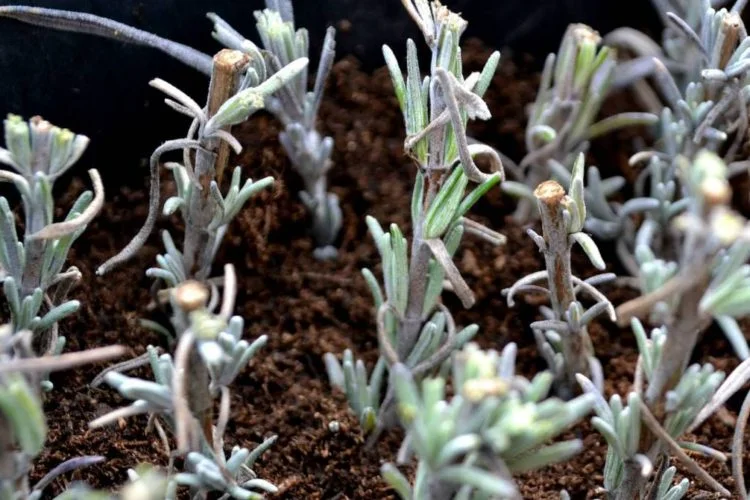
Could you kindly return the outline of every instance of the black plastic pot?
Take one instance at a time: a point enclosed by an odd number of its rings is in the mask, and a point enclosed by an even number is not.
[[[0,116],[10,111],[27,117],[38,113],[53,122],[90,136],[93,141],[82,166],[95,164],[109,180],[124,168],[134,169],[162,141],[185,133],[185,120],[162,104],[161,95],[146,84],[151,78],[160,77],[180,87],[200,102],[204,99],[207,82],[205,77],[156,51],[85,35],[52,31],[0,18]],[[468,36],[477,36],[493,47],[509,46],[516,51],[542,55],[555,50],[568,22],[585,22],[604,33],[620,25],[654,27],[656,20],[647,0],[612,2],[600,0],[445,0],[446,5],[462,13],[469,22]],[[204,15],[208,10],[216,12],[249,38],[258,41],[252,12],[263,7],[263,0],[149,0],[36,0],[27,3],[36,6],[84,11],[116,20],[192,46],[207,53],[213,53],[221,47],[210,37],[211,25]],[[331,24],[338,28],[338,56],[355,55],[369,70],[382,64],[381,46],[388,43],[401,57],[406,37],[418,36],[399,0],[296,0],[297,25],[310,29],[313,54],[317,54],[326,27]],[[0,1],[1,6],[17,2]]]

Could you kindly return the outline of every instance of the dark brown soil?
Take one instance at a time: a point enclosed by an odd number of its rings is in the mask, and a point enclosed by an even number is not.
[[[371,214],[383,223],[395,222],[408,231],[408,205],[415,167],[402,155],[403,124],[386,70],[363,74],[354,60],[346,59],[336,65],[322,112],[323,131],[334,136],[336,147],[330,185],[340,198],[345,220],[338,261],[320,262],[312,258],[305,211],[295,194],[301,185],[277,143],[278,124],[266,115],[257,116],[238,132],[246,151],[238,162],[253,179],[272,174],[277,180],[273,189],[253,200],[233,224],[216,263],[234,263],[240,280],[237,314],[246,318],[246,339],[268,334],[270,342],[235,384],[229,442],[251,445],[274,433],[280,436],[274,447],[258,462],[257,473],[280,486],[280,499],[376,499],[393,497],[378,475],[382,462],[392,460],[400,438],[397,432],[386,436],[374,450],[368,450],[342,395],[329,388],[321,355],[351,348],[371,364],[377,356],[371,299],[359,271],[363,266],[379,271],[377,254],[365,228],[364,215]],[[148,309],[150,280],[143,276],[161,246],[157,233],[133,261],[103,278],[94,276],[95,267],[124,246],[138,230],[146,215],[145,183],[130,188],[109,186],[107,207],[73,248],[69,260],[84,272],[84,284],[74,293],[84,304],[80,313],[62,326],[70,351],[117,343],[125,345],[137,356],[150,344],[162,344],[162,338],[138,326],[138,318],[153,317]],[[86,422],[126,402],[107,386],[92,390],[88,385],[102,365],[54,375],[55,389],[45,401],[50,429],[47,451],[37,460],[33,475],[36,479],[64,459],[83,454],[105,454],[107,462],[75,476],[102,488],[114,488],[126,480],[126,470],[142,462],[165,464],[166,458],[157,436],[145,433],[146,418],[133,418],[116,426],[90,431]],[[518,369],[529,376],[543,367],[526,326],[535,316],[536,307],[528,303],[508,310],[500,291],[527,273],[541,269],[542,260],[523,230],[508,219],[513,202],[495,191],[475,207],[475,216],[508,236],[508,245],[497,248],[468,239],[458,255],[458,264],[478,297],[474,309],[465,312],[451,295],[446,300],[461,324],[478,323],[481,328],[478,340],[485,347],[501,348],[508,342],[519,343]],[[505,58],[487,97],[494,118],[473,128],[475,134],[517,160],[523,155],[524,107],[533,100],[538,79],[527,60]],[[597,497],[606,450],[603,439],[585,422],[569,433],[584,438],[585,451],[568,463],[519,477],[525,499],[556,498],[563,487],[577,499]],[[631,333],[604,322],[591,329],[596,348],[605,370],[610,393],[628,391],[637,350]],[[712,330],[701,346],[697,358],[729,369],[737,363],[722,336]],[[614,173],[623,167],[631,146],[611,140],[593,150],[597,164]],[[728,451],[733,427],[717,417],[704,424],[697,441]],[[468,69],[475,69],[489,52],[474,41],[465,48]],[[698,459],[728,487],[732,486],[728,465]],[[616,304],[633,296],[630,290],[609,289]],[[602,246],[614,272],[619,272],[612,249]],[[576,268],[585,276],[593,271],[581,257]],[[330,432],[328,424],[336,420],[342,425],[337,433]],[[704,488],[696,482],[690,493],[695,499]],[[78,181],[70,189],[69,199],[83,188]],[[622,98],[609,106],[614,110],[624,102]],[[734,399],[729,412],[733,414],[739,405]],[[172,221],[162,221],[162,227],[171,227]]]

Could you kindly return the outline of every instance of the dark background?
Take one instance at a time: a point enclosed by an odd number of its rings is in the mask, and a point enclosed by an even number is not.
[[[205,98],[207,78],[153,49],[137,47],[85,35],[52,31],[7,19],[0,19],[0,117],[11,111],[26,117],[39,114],[56,124],[91,137],[92,143],[80,166],[96,165],[108,181],[147,174],[140,164],[160,142],[184,134],[188,122],[163,105],[160,93],[146,85],[149,80],[158,76],[178,86],[202,104]],[[477,36],[490,46],[539,56],[557,49],[562,34],[569,22],[584,22],[603,33],[624,25],[650,28],[658,33],[658,22],[648,0],[617,1],[593,0],[445,0],[444,4],[463,15],[470,22],[466,37]],[[251,40],[258,42],[253,11],[264,6],[263,0],[156,0],[142,1],[120,0],[28,0],[27,5],[83,11],[113,19],[189,45],[207,53],[215,53],[221,46],[210,37],[211,25],[204,15],[208,11],[216,12]],[[401,58],[406,38],[419,36],[399,0],[295,0],[297,25],[307,27],[311,33],[311,54],[315,65],[325,27],[337,26],[338,59],[353,54],[367,70],[382,66],[381,46],[388,43]],[[18,3],[0,0],[0,6]]]

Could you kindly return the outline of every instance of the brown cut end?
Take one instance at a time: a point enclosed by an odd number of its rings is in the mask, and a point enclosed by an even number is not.
[[[213,116],[222,104],[232,96],[237,90],[241,75],[249,64],[250,57],[239,50],[223,49],[214,56],[211,83],[211,88],[209,89],[208,110],[209,117]]]
[[[214,56],[213,61],[214,65],[218,67],[221,71],[225,71],[233,73],[236,72],[242,72],[246,68],[250,61],[250,56],[240,50],[222,49]]]
[[[586,41],[590,41],[598,45],[601,41],[601,37],[598,32],[593,29],[589,26],[581,23],[577,23],[570,26],[570,28],[572,33],[576,40],[579,44]]]
[[[34,115],[30,120],[32,127],[38,132],[47,132],[53,128],[53,125],[42,117],[38,115]]]
[[[724,28],[734,31],[739,31],[740,27],[742,23],[741,18],[739,14],[735,12],[731,12],[726,15],[723,22]]]
[[[250,64],[250,56],[241,51],[228,49],[223,49],[214,56],[211,81],[207,106],[208,114],[210,118],[219,110],[221,106],[237,92],[242,75]],[[216,180],[221,184],[223,173],[228,163],[230,154],[230,146],[224,141],[219,141],[216,149],[217,157],[215,162]],[[209,190],[206,184],[202,195],[207,197]],[[229,131],[231,127],[227,127],[224,131]]]
[[[186,312],[194,311],[203,307],[207,304],[209,297],[209,292],[206,286],[197,281],[189,280],[177,286],[173,292],[176,305]]]
[[[711,206],[726,205],[731,201],[732,192],[728,182],[722,179],[712,177],[703,181],[700,186],[701,192],[707,205]]]
[[[436,13],[435,16],[440,23],[440,24],[447,25],[447,28],[460,34],[464,32],[468,24],[461,16],[459,13],[452,12],[448,7],[444,6],[439,2],[433,2]]]
[[[566,195],[564,188],[558,183],[558,182],[551,180],[542,183],[535,189],[534,196],[541,202],[549,206],[558,205]]]
[[[721,50],[720,60],[718,66],[720,68],[725,68],[732,54],[735,50],[738,44],[740,30],[742,25],[742,21],[739,14],[735,12],[731,12],[724,17],[720,28],[724,33],[724,39]]]

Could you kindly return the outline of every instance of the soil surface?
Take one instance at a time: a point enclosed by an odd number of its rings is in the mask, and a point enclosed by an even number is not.
[[[397,431],[385,436],[375,449],[368,450],[342,394],[330,388],[321,358],[325,352],[341,353],[348,347],[371,364],[377,356],[372,302],[359,270],[367,266],[379,274],[379,260],[363,219],[368,213],[384,224],[395,222],[408,232],[409,201],[415,169],[402,152],[403,124],[386,70],[365,74],[351,58],[336,64],[321,113],[322,132],[333,136],[336,146],[329,186],[340,198],[345,220],[338,259],[325,263],[313,259],[306,214],[297,194],[301,183],[278,145],[279,124],[268,115],[258,115],[236,132],[246,151],[237,160],[248,177],[275,176],[275,187],[253,199],[232,225],[216,263],[234,264],[240,282],[236,313],[245,319],[245,338],[269,335],[269,342],[233,386],[232,420],[227,431],[228,444],[252,445],[275,433],[279,439],[255,467],[260,476],[278,485],[283,499],[377,499],[394,497],[380,477],[380,464],[393,459],[401,438]],[[164,319],[149,309],[151,281],[143,275],[161,248],[158,231],[135,259],[104,277],[95,276],[94,269],[126,244],[145,220],[147,208],[146,170],[142,168],[126,186],[108,186],[106,207],[72,249],[69,261],[84,273],[84,282],[73,294],[84,303],[79,314],[61,326],[70,351],[118,343],[129,347],[131,356],[142,354],[148,344],[165,346],[163,337],[139,326],[139,318]],[[64,459],[85,454],[105,455],[108,461],[64,480],[85,480],[98,487],[114,488],[126,481],[126,470],[143,462],[165,465],[167,458],[158,436],[146,432],[146,417],[133,418],[103,429],[87,430],[88,421],[127,402],[109,387],[90,388],[88,384],[104,364],[53,375],[54,389],[45,402],[50,429],[47,450],[37,461],[32,476],[36,480]],[[518,371],[530,376],[544,367],[526,326],[538,316],[534,297],[509,310],[500,291],[528,273],[542,269],[542,260],[530,238],[508,218],[515,204],[495,190],[474,208],[473,217],[508,235],[508,245],[497,247],[467,238],[457,256],[458,265],[478,298],[475,306],[466,312],[450,293],[445,298],[460,325],[476,322],[481,328],[477,338],[482,346],[500,349],[510,341],[519,344]],[[533,101],[538,79],[530,60],[505,56],[486,98],[494,118],[472,126],[472,133],[517,160],[522,157],[526,106]],[[557,498],[564,487],[574,499],[597,498],[606,451],[604,441],[586,421],[568,433],[583,438],[585,451],[567,463],[518,477],[525,499]],[[591,333],[607,379],[607,394],[628,392],[637,352],[632,334],[604,321],[594,324]],[[591,149],[591,160],[609,175],[627,171],[626,159],[631,152],[632,133],[602,140]],[[694,439],[723,451],[729,451],[734,416],[742,399],[734,398],[723,418],[713,417]],[[696,353],[696,361],[710,361],[726,371],[738,364],[721,333],[710,330]],[[490,52],[475,41],[465,48],[466,70],[477,69]],[[733,486],[728,464],[697,457],[730,490]],[[611,287],[605,289],[616,305],[636,295],[631,289]],[[611,271],[622,273],[610,244],[601,246]],[[61,203],[66,208],[85,186],[74,180]],[[630,107],[629,99],[623,94],[607,104],[607,112]],[[593,268],[579,255],[574,266],[582,276],[593,274]],[[690,498],[709,498],[700,483],[693,482]],[[177,219],[159,222],[178,236]],[[164,182],[163,199],[174,191],[173,183]],[[48,492],[57,493],[64,485],[60,479]],[[333,421],[341,423],[337,433],[328,429]]]

